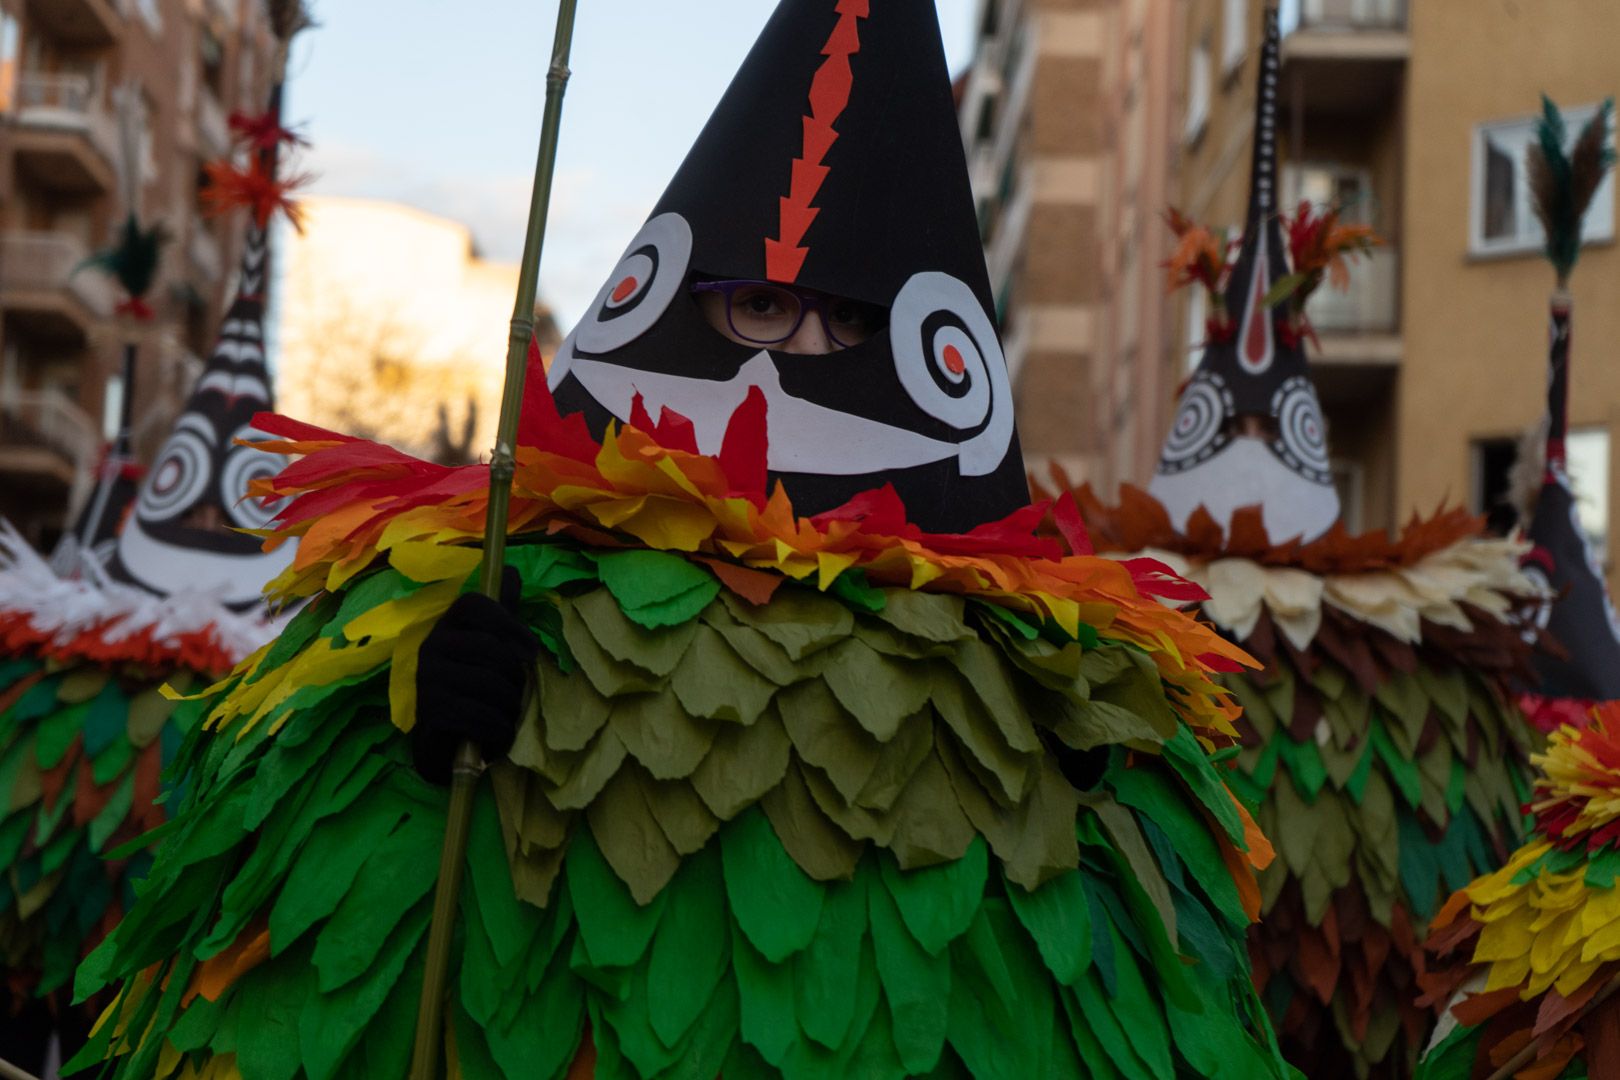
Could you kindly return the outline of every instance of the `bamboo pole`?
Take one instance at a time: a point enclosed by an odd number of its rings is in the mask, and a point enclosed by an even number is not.
[[[1548,1033],[1544,1032],[1541,1036],[1535,1037],[1501,1067],[1489,1075],[1489,1080],[1507,1080],[1531,1062],[1537,1055]],[[1617,975],[1579,1010],[1572,1025],[1577,1024],[1620,990],[1620,975]]]
[[[533,314],[554,172],[563,98],[570,72],[568,66],[577,0],[560,0],[551,62],[547,74],[544,114],[524,248],[512,318],[497,438],[490,465],[490,489],[480,581],[481,592],[494,599],[500,596],[511,482],[515,471],[514,447],[521,410],[529,344],[533,333]],[[437,1076],[445,987],[474,794],[483,764],[474,745],[463,742],[456,755],[416,1031],[411,1080],[433,1080]]]

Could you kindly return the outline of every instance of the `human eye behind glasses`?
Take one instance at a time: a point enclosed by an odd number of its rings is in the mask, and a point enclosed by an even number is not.
[[[842,298],[831,298],[826,307],[827,319],[833,332],[845,341],[851,339],[863,340],[882,329],[886,323],[886,310],[880,306]]]

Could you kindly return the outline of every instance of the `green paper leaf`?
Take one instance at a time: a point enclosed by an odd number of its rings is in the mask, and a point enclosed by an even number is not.
[[[864,572],[858,568],[849,568],[840,573],[831,586],[829,591],[854,608],[873,613],[882,612],[887,598],[885,591],[874,587],[869,584]]]
[[[1013,910],[1036,944],[1047,967],[1059,983],[1066,986],[1073,985],[1090,965],[1092,938],[1088,904],[1080,871],[1073,871],[1056,877],[1032,892],[1010,883],[1006,891]]]
[[[636,549],[594,556],[602,582],[612,593],[630,619],[649,628],[678,625],[696,617],[720,591],[719,583],[707,569],[678,555],[657,551]]]
[[[768,1064],[780,1068],[799,1033],[795,999],[794,961],[790,959],[780,964],[773,964],[758,954],[738,926],[733,923],[732,954],[740,1001],[740,1032],[743,1039],[754,1047]]]
[[[726,890],[719,853],[712,846],[689,858],[665,891],[667,898],[664,915],[653,939],[647,974],[648,1012],[652,1028],[665,1045],[673,1047],[698,1018],[729,965],[726,911],[720,901]]]
[[[443,839],[443,820],[435,815],[412,815],[378,845],[363,866],[352,887],[316,937],[312,963],[318,970],[320,992],[330,993],[369,969],[388,937],[410,909],[431,890],[437,878],[438,853]]]
[[[815,934],[796,962],[797,1011],[804,1034],[830,1049],[839,1049],[845,1042],[853,1019],[861,950],[867,919],[867,883],[873,871],[858,871],[853,881],[834,883],[827,888]]]
[[[132,808],[135,776],[133,771],[126,775],[103,807],[89,823],[87,837],[89,849],[94,852],[99,852],[108,839],[124,821]]]
[[[698,625],[692,642],[670,680],[670,687],[684,709],[692,716],[750,724],[756,720],[775,694],[777,686],[744,662],[711,626]]]
[[[565,878],[582,938],[592,961],[601,967],[625,967],[635,964],[645,953],[662,913],[665,901],[662,893],[647,906],[637,905],[624,883],[618,878],[604,858],[588,830],[575,830],[565,860]]]
[[[854,618],[845,606],[815,591],[791,584],[785,584],[777,590],[769,604],[755,608],[726,591],[721,593],[721,600],[729,614],[741,624],[755,629],[785,651],[791,661],[799,663],[825,648],[850,636],[854,627]]]
[[[893,1021],[893,1042],[905,1069],[913,1075],[930,1072],[938,1061],[946,1037],[952,969],[949,949],[942,949],[931,955],[906,928],[886,882],[874,882],[868,890],[869,916],[877,967]],[[880,857],[882,864],[891,861]]]
[[[969,844],[966,854],[955,862],[904,872],[886,860],[881,861],[883,880],[911,934],[928,954],[937,955],[967,930],[983,901],[988,867],[988,850],[983,840],[977,837]]]
[[[703,761],[690,777],[690,783],[712,812],[721,820],[728,820],[755,803],[781,782],[789,762],[792,745],[782,723],[772,710],[766,710],[752,726],[722,724]]]
[[[615,660],[632,665],[652,675],[662,677],[671,674],[689,645],[697,625],[696,621],[659,629],[648,629],[627,617],[614,594],[607,589],[595,589],[566,603],[581,619],[597,643]]]
[[[952,948],[954,967],[951,989],[949,1040],[974,1077],[1014,1079],[1048,1075],[1054,1017],[1052,987],[1028,938],[1022,934],[1004,899],[987,898],[966,934]]]
[[[826,886],[808,877],[789,857],[764,814],[755,808],[746,811],[723,830],[720,838],[725,874],[726,890],[736,924],[766,961],[777,964],[808,946],[819,924]]]

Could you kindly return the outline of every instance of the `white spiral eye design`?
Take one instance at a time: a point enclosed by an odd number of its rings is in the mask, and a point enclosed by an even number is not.
[[[1544,568],[1534,563],[1528,563],[1521,566],[1521,572],[1542,594],[1514,611],[1514,618],[1521,627],[1520,636],[1528,644],[1535,644],[1540,632],[1546,630],[1550,623],[1553,589],[1549,578]]]
[[[1205,460],[1225,443],[1223,436],[1226,422],[1232,411],[1232,395],[1218,376],[1203,374],[1194,379],[1184,392],[1169,434],[1161,453],[1159,471],[1163,473],[1180,472]]]
[[[286,499],[278,499],[267,504],[256,498],[246,498],[251,482],[258,479],[273,477],[286,467],[288,460],[285,456],[266,452],[250,446],[235,446],[228,454],[220,471],[219,488],[220,501],[238,527],[257,529],[267,528],[285,503]],[[266,438],[265,434],[245,424],[234,434],[233,439]]]
[[[958,445],[959,471],[968,477],[992,473],[1005,459],[1014,429],[1010,386],[1004,356],[993,324],[971,289],[963,282],[943,272],[928,271],[911,276],[896,297],[890,312],[890,336],[897,376],[913,402],[931,416],[960,431],[978,431]]]
[[[1324,483],[1331,482],[1326,425],[1316,394],[1308,378],[1296,375],[1286,380],[1275,393],[1272,400],[1272,411],[1278,422],[1278,437],[1274,445],[1279,454],[1290,467],[1311,479]]]
[[[214,434],[208,421],[196,415],[183,416],[156,459],[140,492],[138,510],[142,517],[152,520],[164,520],[193,505],[206,491],[213,472]]]
[[[591,304],[587,314],[560,347],[548,372],[548,385],[554,390],[566,375],[576,350],[589,355],[607,354],[624,346],[652,328],[684,286],[691,258],[692,236],[689,224],[679,213],[667,212],[650,219],[636,235]]]

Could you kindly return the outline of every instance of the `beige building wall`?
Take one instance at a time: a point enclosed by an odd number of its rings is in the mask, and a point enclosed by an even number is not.
[[[980,45],[962,90],[961,117],[988,264],[1014,389],[1022,446],[1032,469],[1052,457],[1084,477],[1097,459],[1108,412],[1106,366],[1098,362],[1101,283],[1097,269],[1102,238],[1101,203],[1105,174],[1101,104],[1102,70],[1108,49],[1110,0],[980,0]]]
[[[1100,489],[1110,493],[1121,481],[1141,482],[1152,468],[1171,417],[1180,378],[1180,349],[1173,347],[1169,297],[1165,294],[1162,264],[1171,247],[1162,218],[1164,206],[1172,200],[1170,167],[1177,142],[1172,123],[1180,28],[1174,6],[1150,0],[1125,0],[1112,5],[1102,95],[1106,169],[1101,219],[1106,223],[1099,267],[1102,294],[1101,342],[1108,382],[1105,443],[1093,477]]]
[[[1612,46],[1620,37],[1620,6],[1607,0],[1563,0],[1555,17],[1536,18],[1532,24],[1496,5],[1414,4],[1411,11],[1410,122],[1406,140],[1407,268],[1403,284],[1407,350],[1397,407],[1398,502],[1426,507],[1445,497],[1464,498],[1472,488],[1476,440],[1514,436],[1543,412],[1546,360],[1546,300],[1553,283],[1552,269],[1535,250],[1489,258],[1470,253],[1477,124],[1531,115],[1543,91],[1565,107],[1589,105],[1620,93],[1620,58]],[[1619,496],[1620,462],[1614,457],[1614,434],[1620,431],[1620,250],[1610,238],[1585,246],[1572,278],[1574,312],[1570,404],[1571,429],[1591,428],[1609,435],[1609,534]],[[1615,214],[1613,189],[1608,190],[1605,209]],[[1611,568],[1610,590],[1619,585]]]
[[[279,312],[278,406],[286,413],[320,424],[375,438],[423,454],[432,453],[440,403],[448,408],[452,433],[459,438],[469,401],[475,403],[477,420],[470,449],[475,456],[493,446],[518,266],[479,259],[466,226],[398,203],[312,195],[305,200],[304,232],[284,230],[282,296]],[[558,342],[554,324],[543,312],[540,320],[542,347],[548,351]]]

